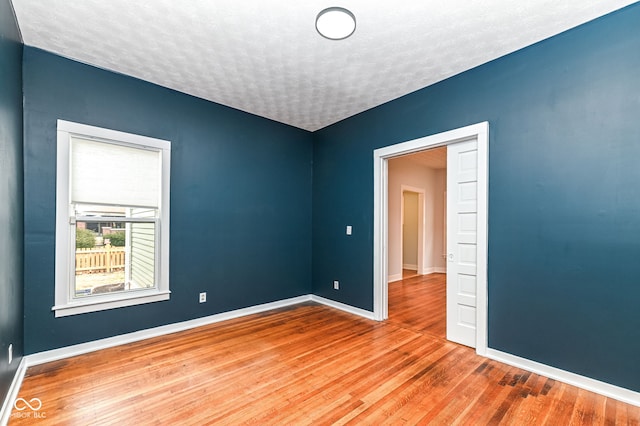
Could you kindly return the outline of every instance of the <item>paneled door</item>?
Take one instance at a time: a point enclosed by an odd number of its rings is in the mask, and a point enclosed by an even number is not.
[[[447,150],[447,300],[447,340],[476,348],[476,314],[477,266],[477,141],[473,139],[448,145]]]

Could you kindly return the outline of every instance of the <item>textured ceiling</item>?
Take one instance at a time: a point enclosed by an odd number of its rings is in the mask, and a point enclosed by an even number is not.
[[[12,0],[25,44],[106,69],[129,75],[196,96],[301,128],[313,131],[524,47],[634,2],[625,0],[417,0],[413,1],[347,0],[336,1],[314,0],[299,2],[288,0]],[[330,41],[317,34],[314,23],[317,13],[328,6],[345,6],[353,12],[357,20],[357,29],[353,36],[343,41]]]
[[[399,167],[406,164],[411,163],[417,164],[423,167],[434,169],[447,169],[447,147],[442,147],[429,149],[398,157],[392,158],[388,161]]]
[[[436,169],[445,169],[447,166],[447,147],[441,147],[437,148],[420,151],[407,156],[407,159],[411,160],[420,164],[426,167]]]

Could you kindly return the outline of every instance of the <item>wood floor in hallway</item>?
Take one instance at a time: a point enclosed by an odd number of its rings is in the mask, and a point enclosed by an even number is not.
[[[152,425],[334,425],[453,425],[639,425],[640,409],[569,385],[477,356],[472,349],[444,340],[444,305],[444,287],[443,274],[406,279],[389,285],[390,317],[387,322],[376,322],[313,303],[302,304],[99,351],[29,368],[18,397],[28,401],[38,397],[42,404],[39,419],[28,409],[13,411],[9,425]]]
[[[440,274],[418,275],[414,273],[406,272],[403,280],[390,283],[388,287],[389,313],[389,322],[413,329],[442,339],[446,339],[446,274]]]

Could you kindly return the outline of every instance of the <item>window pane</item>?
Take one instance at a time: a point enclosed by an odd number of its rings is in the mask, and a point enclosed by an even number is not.
[[[74,297],[79,298],[109,293],[132,291],[155,287],[155,265],[156,251],[154,222],[134,223],[123,221],[110,222],[106,221],[77,221],[76,226],[76,241]]]
[[[154,286],[155,278],[155,223],[130,223],[131,235],[131,264],[130,283],[133,288],[150,288]]]

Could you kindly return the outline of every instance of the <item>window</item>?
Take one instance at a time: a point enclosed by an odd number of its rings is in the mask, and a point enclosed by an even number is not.
[[[58,120],[57,129],[57,160],[55,305],[52,309],[58,317],[159,301],[169,299],[169,206],[170,142],[81,124]]]

